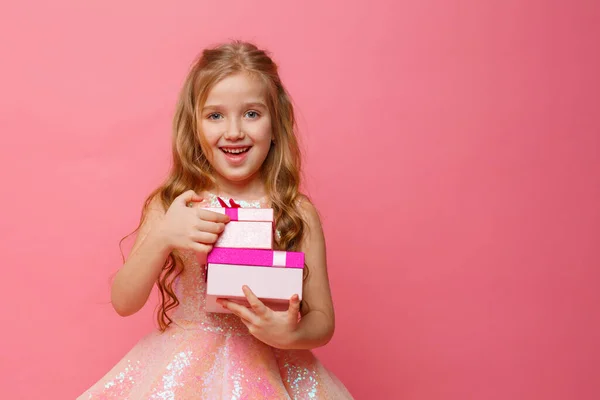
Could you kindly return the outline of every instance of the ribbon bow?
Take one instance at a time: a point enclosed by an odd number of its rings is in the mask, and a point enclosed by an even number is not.
[[[242,207],[238,204],[232,199],[230,199],[230,205],[226,205],[228,204],[222,199],[223,198],[217,197],[217,199],[220,204],[223,208],[240,208]]]
[[[241,207],[240,205],[236,203],[233,199],[230,199],[230,204],[228,205],[224,200],[219,197],[217,197],[217,199],[220,204],[224,209],[225,210],[225,214],[230,217],[230,220],[235,221],[237,221],[239,217],[238,216],[238,211]]]

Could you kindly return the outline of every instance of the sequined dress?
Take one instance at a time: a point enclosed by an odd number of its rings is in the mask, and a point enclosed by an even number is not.
[[[154,331],[144,337],[103,377],[77,399],[161,400],[204,399],[352,399],[351,395],[337,377],[325,368],[309,350],[281,350],[270,347],[250,335],[246,327],[233,314],[212,314],[204,311],[206,290],[204,270],[192,253],[183,253],[184,270],[173,285],[180,304],[171,316],[173,322],[164,332]],[[236,200],[242,207],[265,207],[264,201],[248,202]],[[209,194],[205,206],[220,207],[216,196]]]

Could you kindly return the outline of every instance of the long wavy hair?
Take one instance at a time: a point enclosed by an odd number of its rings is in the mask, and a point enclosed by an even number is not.
[[[278,250],[298,251],[306,228],[299,208],[301,156],[296,133],[296,124],[293,107],[290,98],[279,77],[277,65],[267,53],[251,43],[235,41],[204,50],[192,65],[184,83],[177,102],[172,129],[172,165],[167,179],[147,197],[143,207],[139,225],[132,234],[138,231],[143,222],[150,203],[157,198],[166,211],[177,196],[190,189],[199,192],[213,188],[215,184],[212,168],[203,149],[203,136],[200,130],[199,114],[213,86],[226,77],[241,72],[250,74],[262,80],[267,92],[267,100],[272,122],[273,143],[261,168],[261,175],[275,218],[274,229],[281,234],[274,236],[274,247]],[[180,304],[173,288],[173,283],[183,270],[183,262],[175,250],[167,258],[157,282],[160,298],[157,313],[158,326],[162,332],[173,322],[168,313]]]

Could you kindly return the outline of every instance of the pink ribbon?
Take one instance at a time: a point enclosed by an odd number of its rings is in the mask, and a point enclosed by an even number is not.
[[[238,219],[238,208],[242,207],[238,204],[232,199],[230,199],[230,204],[228,205],[224,200],[219,197],[217,197],[217,199],[222,207],[225,209],[225,214],[233,221],[237,221]]]

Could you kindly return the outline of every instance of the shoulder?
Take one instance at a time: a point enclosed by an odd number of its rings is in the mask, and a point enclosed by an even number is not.
[[[165,215],[167,208],[164,203],[159,192],[150,196],[146,201],[143,209],[143,213],[142,217],[145,222],[150,222],[161,219]]]
[[[321,231],[321,219],[320,214],[317,208],[309,198],[305,194],[300,194],[297,201],[299,211],[309,230],[314,230]]]
[[[147,210],[150,212],[159,213],[164,213],[166,212],[166,208],[164,203],[161,197],[160,193],[150,196],[146,202],[147,206]]]

